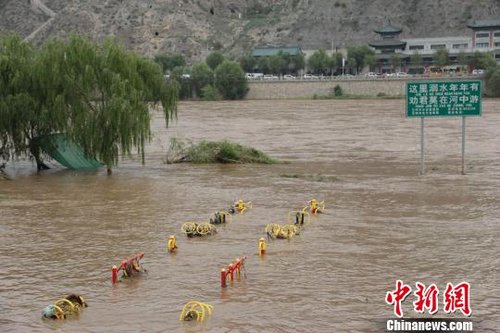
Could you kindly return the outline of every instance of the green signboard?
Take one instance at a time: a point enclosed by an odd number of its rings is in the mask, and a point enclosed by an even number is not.
[[[407,82],[406,93],[407,98],[406,103],[406,117],[428,117],[451,116],[481,116],[481,81],[476,81],[439,81],[417,82]]]

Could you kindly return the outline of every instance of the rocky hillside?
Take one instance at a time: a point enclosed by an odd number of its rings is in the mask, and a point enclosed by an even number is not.
[[[187,58],[198,59],[207,55],[212,49],[235,55],[243,54],[255,46],[268,45],[300,45],[305,49],[341,47],[367,42],[377,37],[373,29],[380,28],[390,20],[392,24],[403,28],[402,38],[471,35],[466,23],[476,19],[500,18],[500,0],[139,0],[0,0],[0,32],[17,32],[38,45],[51,36],[63,36],[73,33],[86,34],[97,41],[109,35],[114,35],[134,50],[148,54],[167,52],[183,53]]]

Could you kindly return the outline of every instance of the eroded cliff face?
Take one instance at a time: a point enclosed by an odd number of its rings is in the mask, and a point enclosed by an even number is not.
[[[202,58],[212,50],[220,50],[229,54],[240,55],[257,45],[300,45],[306,49],[341,47],[364,43],[377,38],[373,30],[382,27],[390,20],[393,25],[403,27],[402,38],[471,35],[466,24],[475,19],[500,18],[500,0],[250,0],[88,0],[84,1],[70,0],[0,0],[0,32],[16,32],[38,44],[52,36],[65,36],[71,33],[81,33],[97,40],[113,35],[134,50],[148,54],[164,52],[179,52],[192,59]]]

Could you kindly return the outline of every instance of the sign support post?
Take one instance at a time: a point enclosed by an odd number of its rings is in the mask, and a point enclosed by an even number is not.
[[[424,117],[422,117],[421,120],[421,175],[423,175],[425,170],[424,163],[424,146],[425,142],[424,135]]]
[[[427,81],[408,82],[406,89],[406,116],[409,118],[421,118],[421,167],[420,174],[423,175],[425,171],[424,157],[425,153],[424,117],[462,117],[462,140],[461,173],[465,176],[465,144],[466,116],[481,116],[481,102],[482,82],[478,80],[448,81],[442,81]]]
[[[462,118],[462,175],[465,175],[465,137],[466,131],[465,133],[466,125],[466,118],[464,115]]]

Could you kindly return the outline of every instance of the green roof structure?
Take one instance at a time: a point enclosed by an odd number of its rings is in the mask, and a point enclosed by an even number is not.
[[[478,29],[493,28],[500,28],[500,19],[489,19],[485,20],[476,20],[469,24],[467,24],[468,27],[474,30]]]
[[[374,32],[383,35],[393,35],[401,33],[402,29],[394,26],[389,22],[388,24],[383,27],[383,28],[378,30],[374,30]]]
[[[297,46],[293,47],[270,47],[256,48],[252,49],[251,55],[254,57],[263,57],[275,55],[279,53],[280,51],[284,53],[287,53],[291,55],[298,55],[303,53],[301,48]]]

